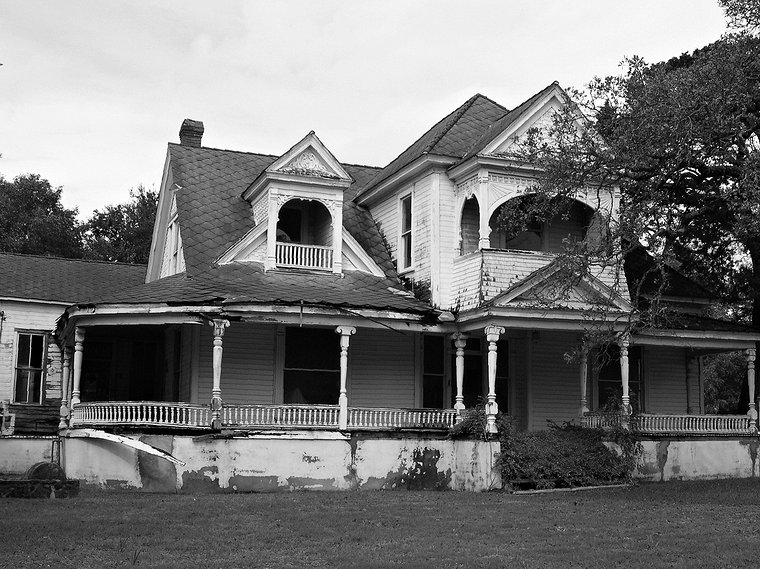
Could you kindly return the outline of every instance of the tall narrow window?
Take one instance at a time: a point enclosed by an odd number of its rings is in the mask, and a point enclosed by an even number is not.
[[[45,339],[46,335],[42,333],[25,333],[18,333],[17,342],[15,377],[15,403],[41,403],[44,380]]]
[[[444,363],[445,351],[445,336],[425,335],[423,347],[423,377],[422,404],[424,408],[434,408],[439,409],[444,407],[445,377]]]
[[[400,203],[400,232],[399,253],[398,257],[399,261],[399,270],[404,270],[412,267],[412,196],[410,194],[401,198]]]
[[[340,387],[340,337],[331,329],[286,328],[285,341],[285,357],[283,377],[284,402],[292,404],[337,404]]]

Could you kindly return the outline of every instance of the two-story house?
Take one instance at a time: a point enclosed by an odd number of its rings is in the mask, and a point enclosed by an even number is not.
[[[510,159],[509,146],[530,128],[541,128],[568,99],[555,82],[512,110],[478,94],[437,123],[384,168],[341,163],[312,131],[282,155],[267,155],[202,147],[203,123],[186,119],[180,130],[180,144],[169,143],[146,283],[68,308],[58,327],[63,346],[65,466],[70,475],[101,484],[107,479],[142,488],[187,489],[209,485],[225,489],[393,487],[414,464],[425,464],[446,487],[482,489],[495,486],[492,443],[449,440],[445,435],[464,410],[483,402],[489,431],[494,433],[496,412],[508,413],[520,429],[542,429],[548,420],[600,425],[621,418],[604,413],[612,402],[637,414],[628,421],[644,437],[698,437],[706,452],[756,432],[754,347],[760,332],[704,317],[710,294],[673,270],[665,295],[680,316],[672,328],[630,332],[634,314],[629,289],[647,293],[637,280],[646,272],[647,254],[640,250],[616,266],[593,266],[580,277],[570,279],[557,254],[569,240],[603,239],[608,222],[617,216],[619,197],[615,191],[578,193],[562,214],[514,233],[498,221],[503,205],[531,194],[535,175],[530,166]],[[746,415],[705,417],[699,358],[709,352],[746,349],[751,403]],[[595,346],[584,342],[590,327],[603,327],[614,340]],[[165,462],[132,447],[140,447],[171,458]],[[127,359],[139,373],[120,373]]]

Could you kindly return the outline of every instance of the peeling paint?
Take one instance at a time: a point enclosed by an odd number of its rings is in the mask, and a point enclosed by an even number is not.
[[[229,488],[236,492],[272,492],[281,489],[277,476],[252,476],[234,475],[229,480]]]
[[[337,485],[335,479],[321,479],[305,477],[290,477],[287,478],[289,489],[294,490],[331,490],[335,489]]]
[[[440,450],[425,448],[415,448],[412,453],[412,465],[408,467],[406,458],[401,458],[398,469],[387,474],[381,486],[382,489],[435,490],[450,489],[452,474],[451,468],[444,472],[439,472],[437,466],[441,455]],[[367,489],[377,484],[377,479],[370,479],[362,486]]]
[[[752,439],[748,441],[740,441],[741,446],[747,446],[750,459],[752,464],[751,477],[754,478],[757,476],[757,465],[758,451],[760,448],[760,441],[757,439]]]
[[[182,491],[190,493],[214,493],[222,491],[218,478],[218,468],[215,466],[208,466],[195,471],[186,471],[182,473]]]
[[[320,458],[316,456],[312,456],[305,453],[303,453],[302,460],[303,462],[312,464],[315,463],[320,462]]]
[[[174,464],[162,458],[142,452],[137,452],[137,465],[143,489],[150,492],[175,492],[177,488],[177,472]],[[173,436],[141,436],[140,441],[172,454],[173,450]]]
[[[664,473],[668,458],[668,448],[670,444],[670,440],[666,439],[661,440],[663,441],[658,442],[656,451],[658,468],[660,472],[660,481],[665,481]]]

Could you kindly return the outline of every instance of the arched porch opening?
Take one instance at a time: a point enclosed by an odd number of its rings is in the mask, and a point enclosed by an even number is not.
[[[473,196],[465,200],[462,210],[460,225],[460,255],[464,255],[474,252],[478,250],[480,215],[480,207],[477,198]]]
[[[277,233],[277,242],[283,242],[325,246],[332,245],[332,218],[329,211],[322,203],[313,200],[293,199],[285,203],[278,212]]]

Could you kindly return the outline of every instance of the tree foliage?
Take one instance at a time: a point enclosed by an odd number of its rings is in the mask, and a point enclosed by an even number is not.
[[[78,258],[82,256],[81,228],[76,218],[77,209],[67,209],[60,203],[62,188],[54,188],[48,181],[35,174],[28,174],[15,177],[11,182],[0,176],[0,250],[8,252]]]
[[[157,206],[157,192],[138,185],[138,188],[130,191],[130,201],[122,204],[106,206],[103,210],[96,210],[84,225],[84,235],[86,255],[88,258],[129,263],[144,264],[148,261]]]
[[[540,192],[552,196],[571,196],[577,191],[595,188],[604,191],[619,187],[622,197],[619,223],[614,226],[616,241],[636,245],[642,241],[657,258],[659,268],[677,264],[682,272],[703,282],[732,301],[747,300],[754,303],[754,321],[760,323],[760,97],[760,39],[747,33],[727,36],[703,49],[652,65],[637,57],[626,61],[622,75],[595,79],[586,90],[571,93],[575,102],[558,114],[548,131],[530,131],[517,145],[517,158],[538,164]],[[610,252],[606,249],[587,253],[600,257]]]

